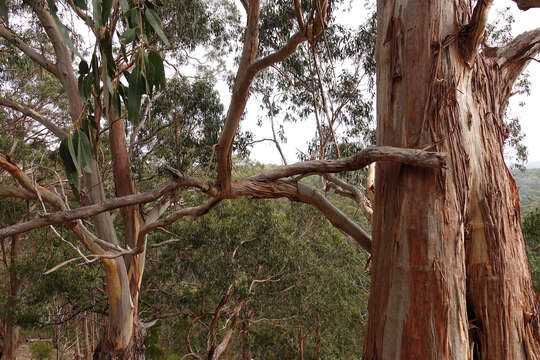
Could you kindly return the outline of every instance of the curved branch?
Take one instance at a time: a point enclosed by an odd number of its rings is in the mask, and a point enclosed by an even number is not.
[[[135,194],[104,201],[100,203],[82,207],[72,210],[66,211],[63,206],[56,212],[44,214],[30,221],[9,226],[0,230],[0,238],[24,232],[48,225],[67,223],[80,219],[91,217],[113,209],[125,207],[154,201],[169,192],[179,187],[179,183],[171,181],[160,186],[152,191],[141,194]],[[49,190],[44,189],[42,193]]]
[[[248,68],[254,61],[258,47],[259,35],[258,24],[259,20],[260,0],[256,0],[251,2],[247,8],[247,24],[244,37],[243,51],[238,68],[229,107],[222,132],[221,132],[217,147],[218,177],[218,183],[223,191],[228,192],[230,188],[232,165],[232,146],[239,124],[241,117],[244,112],[247,101],[249,89],[254,75],[249,72]]]
[[[540,1],[538,0],[511,0],[513,1],[517,4],[518,8],[522,10],[527,10],[531,8],[540,8]]]
[[[232,144],[238,128],[241,117],[244,112],[251,83],[258,72],[283,60],[295,52],[299,44],[307,40],[312,41],[322,34],[326,26],[328,2],[324,1],[321,9],[317,8],[318,16],[305,27],[305,31],[296,32],[282,48],[262,58],[255,60],[258,44],[259,0],[254,0],[249,4],[248,23],[246,28],[243,52],[236,77],[229,108],[217,147],[218,175],[218,183],[224,193],[228,193],[231,188],[232,154]]]
[[[61,77],[60,76],[57,66],[49,61],[35,50],[24,42],[16,35],[7,28],[4,25],[0,24],[0,36],[6,39],[9,43],[20,50],[26,55],[33,61],[44,69],[48,71],[57,78]]]
[[[0,199],[11,198],[23,199],[24,200],[37,199],[37,197],[35,193],[22,188],[11,186],[4,186],[0,185]]]
[[[5,170],[26,190],[35,194],[39,200],[47,203],[57,210],[63,213],[67,208],[62,200],[58,195],[36,183],[22,172],[20,168],[8,157],[0,153],[0,168]],[[84,227],[80,221],[66,224],[91,252],[95,254],[99,254],[103,253],[103,249],[96,243],[96,237]],[[30,223],[34,220],[24,223],[19,223],[0,230],[0,239],[6,236],[14,235],[25,231],[17,231],[13,232],[8,235],[1,235],[4,230]],[[45,225],[41,225],[37,227],[44,226]]]
[[[67,137],[67,133],[61,128],[52,122],[50,121],[34,110],[26,106],[17,103],[13,101],[6,98],[0,97],[0,105],[11,108],[22,113],[27,116],[32,118],[38,122],[45,127],[60,139]]]
[[[479,0],[474,9],[470,23],[463,28],[460,33],[460,49],[464,60],[470,67],[476,55],[479,47],[484,36],[485,28],[487,23],[489,11],[493,3],[493,0]]]
[[[413,166],[437,168],[446,168],[446,154],[437,152],[429,152],[417,149],[400,148],[387,146],[373,146],[364,149],[354,156],[335,160],[316,160],[296,163],[271,170],[249,178],[253,180],[264,181],[273,180],[312,172],[323,173],[336,173],[344,171],[349,171],[358,170],[376,161],[391,161]]]
[[[489,49],[485,52],[487,56],[494,57],[497,65],[502,69],[505,83],[511,90],[511,88],[514,82],[533,58],[540,52],[540,27],[533,30],[525,32],[517,36],[504,47]]]
[[[58,77],[64,89],[69,100],[70,108],[70,114],[73,121],[77,121],[81,113],[83,107],[83,103],[79,94],[77,81],[73,72],[71,60],[71,55],[67,45],[53,17],[50,12],[46,10],[44,6],[32,1],[30,4],[49,38],[54,49],[56,56],[58,72]]]

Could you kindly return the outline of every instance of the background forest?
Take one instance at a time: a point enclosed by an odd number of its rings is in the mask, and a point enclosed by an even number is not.
[[[113,151],[107,143],[113,124],[96,130],[92,121],[100,118],[97,93],[114,81],[115,90],[105,97],[104,112],[121,114],[132,177],[138,192],[147,192],[178,173],[210,179],[218,174],[217,147],[227,114],[220,86],[234,87],[233,66],[242,61],[242,26],[246,20],[239,2],[197,0],[151,1],[114,1],[115,9],[87,9],[84,1],[46,1],[69,44],[79,93],[85,104],[78,124],[70,124],[70,105],[57,79],[29,58],[21,56],[21,40],[49,59],[55,51],[31,11],[37,1],[1,1],[0,64],[0,151],[18,164],[33,181],[51,189],[75,209],[86,195],[82,178],[91,161],[85,154],[86,141],[102,171],[104,193],[117,196]],[[258,199],[254,196],[222,201],[202,217],[186,218],[157,227],[147,235],[143,278],[139,290],[138,316],[149,331],[144,341],[146,359],[212,358],[206,353],[221,348],[221,359],[360,359],[366,325],[370,278],[370,258],[354,238],[333,226],[321,213],[309,205],[287,199]],[[289,164],[279,145],[295,135],[283,132],[283,122],[316,122],[316,129],[307,148],[298,150],[302,160],[347,158],[374,143],[373,115],[375,22],[370,5],[366,7],[365,21],[353,28],[339,23],[339,15],[347,11],[347,1],[334,1],[324,36],[301,44],[293,55],[261,72],[252,84],[251,95],[259,109],[247,114],[272,127],[270,135],[240,129],[233,147],[232,179],[242,179],[278,168],[249,158],[252,144],[268,140],[281,155],[283,165]],[[31,351],[34,358],[89,359],[99,346],[110,311],[105,267],[77,241],[76,236],[64,226],[52,225],[0,240],[0,349],[7,340],[8,327],[16,330],[21,354]],[[337,175],[301,174],[295,181],[314,189],[368,234],[372,216],[368,168]],[[536,291],[540,291],[540,168],[514,172],[520,190],[523,230]],[[260,56],[272,53],[290,38],[290,27],[296,16],[291,1],[263,1],[260,16]],[[46,212],[45,204],[20,196],[15,200],[6,171],[0,172],[0,228],[33,219],[36,213]],[[100,14],[120,12],[122,4],[142,4],[152,12],[142,20],[130,15],[121,20],[116,40],[97,38],[77,30],[89,20],[84,13]],[[201,191],[183,190],[170,206],[173,210],[196,207],[205,200]],[[59,141],[42,118],[54,118],[70,135],[70,142]],[[124,214],[117,209],[110,212],[116,234],[127,237],[130,230],[123,224]],[[508,144],[525,161],[518,130],[512,132]],[[500,40],[507,23],[491,28],[493,44]],[[114,68],[108,81],[102,61],[114,59]],[[310,1],[298,2],[306,13],[317,14]],[[527,80],[516,85],[516,91],[525,92]],[[98,42],[110,40],[109,48]]]

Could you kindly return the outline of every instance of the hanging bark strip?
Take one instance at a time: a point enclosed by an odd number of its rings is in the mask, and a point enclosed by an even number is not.
[[[397,0],[393,2],[378,1],[377,68],[377,145],[407,146],[433,144],[436,150],[447,154],[447,171],[443,171],[380,163],[376,166],[372,280],[369,308],[369,320],[364,352],[364,359],[406,358],[457,359],[539,359],[539,319],[525,314],[537,314],[520,226],[519,205],[515,183],[505,164],[502,150],[507,136],[503,119],[504,110],[514,82],[532,56],[540,50],[540,28],[521,35],[505,47],[482,53],[479,49],[491,1],[479,0],[471,14],[468,1],[432,1],[429,6],[415,2]],[[407,28],[394,32],[396,22]],[[396,66],[401,69],[400,76],[393,76]]]

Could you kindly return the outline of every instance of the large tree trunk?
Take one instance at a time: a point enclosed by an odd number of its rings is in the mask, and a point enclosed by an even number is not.
[[[521,232],[517,188],[504,162],[502,150],[505,137],[504,110],[515,76],[510,75],[482,54],[468,58],[462,43],[467,41],[468,33],[460,30],[471,20],[470,2],[462,0],[425,2],[397,0],[378,2],[377,67],[377,144],[442,151],[448,153],[448,168],[441,170],[424,169],[395,164],[377,164],[376,195],[373,230],[373,265],[368,328],[364,351],[365,359],[414,358],[447,359],[539,359],[538,321]]]
[[[16,352],[19,345],[19,327],[14,325],[12,321],[8,320],[5,324],[3,343],[3,347],[0,350],[0,360],[16,360]]]
[[[17,260],[19,253],[19,248],[20,244],[19,237],[16,235],[11,237],[9,259],[10,257],[9,276],[9,286],[7,304],[8,313],[3,324],[3,345],[1,353],[0,360],[16,360],[16,352],[19,345],[19,332],[20,328],[16,324],[16,306],[18,301],[20,286],[20,281],[16,266]],[[7,256],[5,252],[3,256]]]
[[[107,336],[104,336],[95,350],[93,358],[95,360],[145,360],[145,348],[144,343],[147,333],[147,329],[136,318],[133,324],[133,328],[132,335],[128,344],[119,348],[116,342],[117,337],[108,338]]]

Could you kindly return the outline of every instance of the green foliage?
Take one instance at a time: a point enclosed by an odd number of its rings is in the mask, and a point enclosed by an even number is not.
[[[79,199],[79,193],[81,186],[81,178],[83,169],[86,173],[91,173],[91,145],[87,134],[84,131],[78,130],[61,141],[59,149],[59,155],[63,163],[66,174],[70,185],[76,198]]]
[[[540,291],[540,208],[536,208],[524,217],[522,226],[524,238],[525,239],[527,254],[531,271],[533,284],[537,292]]]
[[[157,345],[156,344],[152,344],[152,345],[146,347],[145,351],[145,355],[147,359],[152,360],[165,360],[165,353],[163,349]]]
[[[186,353],[185,337],[193,317],[199,314],[204,303],[205,312],[213,312],[229,288],[231,292],[225,312],[244,300],[248,304],[242,314],[244,321],[256,321],[249,328],[249,344],[253,358],[276,359],[291,358],[297,354],[296,341],[300,323],[304,327],[307,338],[315,339],[319,330],[324,358],[354,358],[361,350],[362,329],[365,324],[369,283],[363,268],[365,257],[349,244],[318,212],[304,206],[282,201],[271,201],[239,199],[233,201],[225,201],[210,213],[194,222],[182,222],[169,227],[170,232],[178,235],[179,241],[159,250],[157,255],[148,265],[143,293],[143,303],[152,304],[146,311],[161,313],[179,312],[187,315],[189,319],[163,322],[160,330],[162,345],[176,353]],[[206,331],[212,317],[203,317],[191,335],[191,343],[198,349],[205,349]],[[160,242],[170,238],[170,233],[157,233],[151,236],[151,242]],[[241,338],[236,332],[230,350],[235,354],[241,346]],[[315,341],[306,342],[305,353],[315,356]],[[227,327],[226,316],[219,320],[218,328]],[[277,319],[278,327],[258,319]],[[190,199],[186,193],[185,201]]]
[[[53,350],[51,346],[45,343],[35,343],[30,345],[30,349],[32,358],[33,359],[41,360],[50,359]]]
[[[516,183],[519,188],[520,201],[521,213],[523,217],[533,211],[540,206],[540,168],[538,169],[525,169],[522,171],[517,170],[512,172],[515,179]]]

